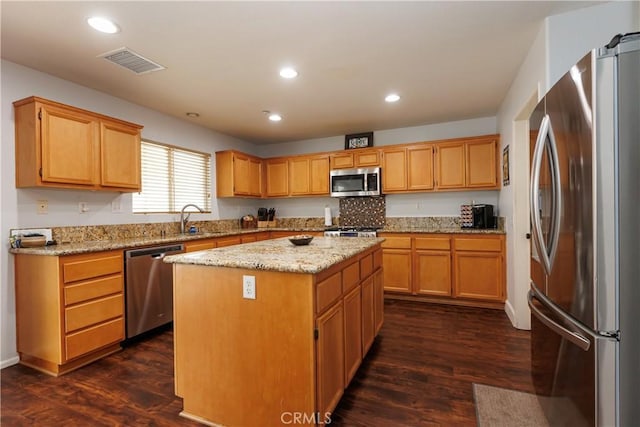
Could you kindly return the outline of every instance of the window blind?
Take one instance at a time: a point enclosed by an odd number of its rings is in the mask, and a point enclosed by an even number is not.
[[[133,194],[133,213],[174,213],[179,212],[183,206],[189,203],[194,203],[207,212],[211,212],[210,177],[210,155],[153,142],[141,141],[141,170],[142,192]]]

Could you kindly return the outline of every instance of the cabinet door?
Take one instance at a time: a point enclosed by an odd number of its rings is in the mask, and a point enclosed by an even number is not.
[[[352,153],[341,153],[339,154],[332,154],[330,157],[330,163],[331,169],[354,168],[354,158]]]
[[[288,163],[287,159],[278,159],[276,160],[267,160],[266,165],[266,175],[267,187],[266,192],[267,197],[279,197],[288,196],[289,192],[288,185]]]
[[[374,280],[372,276],[362,282],[362,351],[363,355],[367,353],[372,344],[375,337],[375,297]]]
[[[464,188],[465,184],[465,147],[463,142],[456,142],[454,143],[446,143],[438,144],[436,150],[436,170],[437,176],[435,185],[439,189],[443,189]]]
[[[329,195],[329,157],[326,156],[312,158],[310,161],[310,193],[316,195]]]
[[[51,106],[41,106],[41,123],[42,163],[41,176],[43,182],[63,183],[84,185],[91,186],[96,184],[97,178],[96,170],[98,157],[99,135],[99,124],[93,117]]]
[[[428,146],[407,147],[407,190],[413,191],[420,190],[432,190],[434,187],[433,160],[433,145],[426,145]]]
[[[373,278],[374,282],[374,314],[375,326],[374,335],[378,334],[383,324],[384,318],[384,285],[383,270],[379,268],[374,274]]]
[[[259,197],[262,195],[262,160],[255,158],[250,158],[249,161],[249,186],[248,184],[249,189],[248,191],[250,196],[254,196]]]
[[[489,141],[468,142],[466,145],[466,167],[467,187],[498,187],[496,159],[497,141],[494,139]]]
[[[343,301],[344,309],[344,316],[345,354],[344,358],[345,372],[345,384],[349,383],[355,374],[362,360],[362,331],[363,333],[362,320],[361,288],[358,286],[345,296]]]
[[[112,187],[122,189],[129,191],[140,191],[141,186],[140,135],[139,129],[116,123],[101,122],[101,185],[105,187]]]
[[[354,164],[356,168],[369,167],[375,167],[380,165],[380,159],[378,150],[366,150],[362,151],[354,152]]]
[[[317,336],[317,363],[316,367],[317,373],[317,408],[320,414],[332,412],[343,394],[345,384],[344,365],[344,320],[343,305],[340,301],[316,320]]]
[[[388,149],[383,151],[382,180],[383,193],[398,191],[405,191],[407,187],[406,156],[406,150],[402,148],[403,149]]]
[[[455,252],[454,259],[454,268],[455,272],[454,287],[454,297],[460,297],[478,299],[493,301],[504,301],[504,276],[503,257],[501,253],[491,252]]]
[[[452,284],[451,281],[451,255],[449,251],[416,251],[414,258],[414,289],[417,294],[429,295],[450,296]]]
[[[290,195],[305,195],[309,194],[310,190],[309,180],[310,176],[309,158],[293,158],[288,161],[289,177],[289,191]]]
[[[383,249],[384,290],[401,293],[411,293],[411,250],[401,249]]]
[[[249,195],[250,189],[250,181],[249,177],[250,163],[249,157],[240,153],[234,153],[233,158],[233,191],[235,195]]]

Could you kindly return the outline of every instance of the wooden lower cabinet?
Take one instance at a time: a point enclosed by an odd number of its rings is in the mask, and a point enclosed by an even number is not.
[[[185,252],[192,252],[196,251],[212,249],[216,247],[216,239],[203,239],[201,240],[197,240],[184,243]]]
[[[499,238],[484,237],[462,238],[454,238],[454,280],[453,291],[455,297],[497,301],[504,301],[505,293],[504,240]]]
[[[332,412],[343,394],[345,386],[345,356],[344,311],[342,303],[337,303],[325,313],[317,318],[316,322],[318,335],[317,348],[317,402],[318,412],[322,414]]]
[[[61,256],[15,254],[15,269],[17,345],[21,363],[56,377],[121,349],[119,343],[124,339],[124,304],[123,251],[107,251],[95,253]]]
[[[391,295],[410,295],[418,297],[428,297],[432,301],[454,302],[469,305],[493,306],[505,301],[505,242],[504,235],[496,234],[438,234],[416,233],[380,233],[380,237],[387,239],[383,244],[384,290]]]
[[[175,393],[183,399],[182,416],[218,425],[280,425],[290,420],[283,418],[283,413],[298,413],[307,417],[298,424],[324,424],[328,420],[357,370],[383,319],[383,276],[379,245],[316,274],[307,274],[183,264],[174,264],[174,333]],[[244,274],[255,276],[258,297],[253,301],[242,298],[241,286]],[[363,265],[366,277],[361,276]]]

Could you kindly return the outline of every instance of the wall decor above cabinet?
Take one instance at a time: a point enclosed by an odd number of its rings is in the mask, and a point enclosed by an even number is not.
[[[16,188],[39,187],[64,188],[124,192],[136,192],[141,190],[140,161],[140,134],[143,126],[41,98],[33,96],[14,102],[15,126]]]

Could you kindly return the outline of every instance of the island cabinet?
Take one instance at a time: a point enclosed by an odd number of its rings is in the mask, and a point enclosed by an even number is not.
[[[119,350],[124,336],[123,251],[107,251],[80,255],[53,256],[15,254],[15,265],[16,314],[17,332],[17,347],[21,363],[51,375],[57,376],[78,368]]]
[[[15,115],[16,187],[47,187],[126,192],[137,192],[141,189],[140,136],[142,126],[37,97],[30,97],[13,103]]]
[[[505,251],[504,234],[443,233],[378,233],[387,240],[382,244],[384,280],[384,291],[388,296],[401,298],[408,297],[413,299],[485,307],[499,307],[505,298]]]
[[[231,150],[226,151],[216,152],[216,192],[218,197],[262,197],[262,159],[247,154]]]
[[[332,239],[319,237],[308,246],[295,247],[285,240],[259,242],[249,246],[223,249],[215,258],[231,264],[226,268],[208,259],[206,251],[198,258],[181,259],[186,255],[167,256],[168,262],[174,262],[174,313],[175,393],[183,399],[182,416],[215,425],[284,425],[296,415],[299,424],[320,425],[330,421],[330,416],[356,372],[381,326],[383,316],[382,259],[379,241],[361,243],[348,239]],[[350,255],[326,262],[319,252],[343,253],[346,247]],[[327,263],[316,272],[297,271],[297,267],[317,263]],[[255,282],[255,295],[246,295],[247,282]],[[276,267],[277,262],[286,263],[286,267]]]

